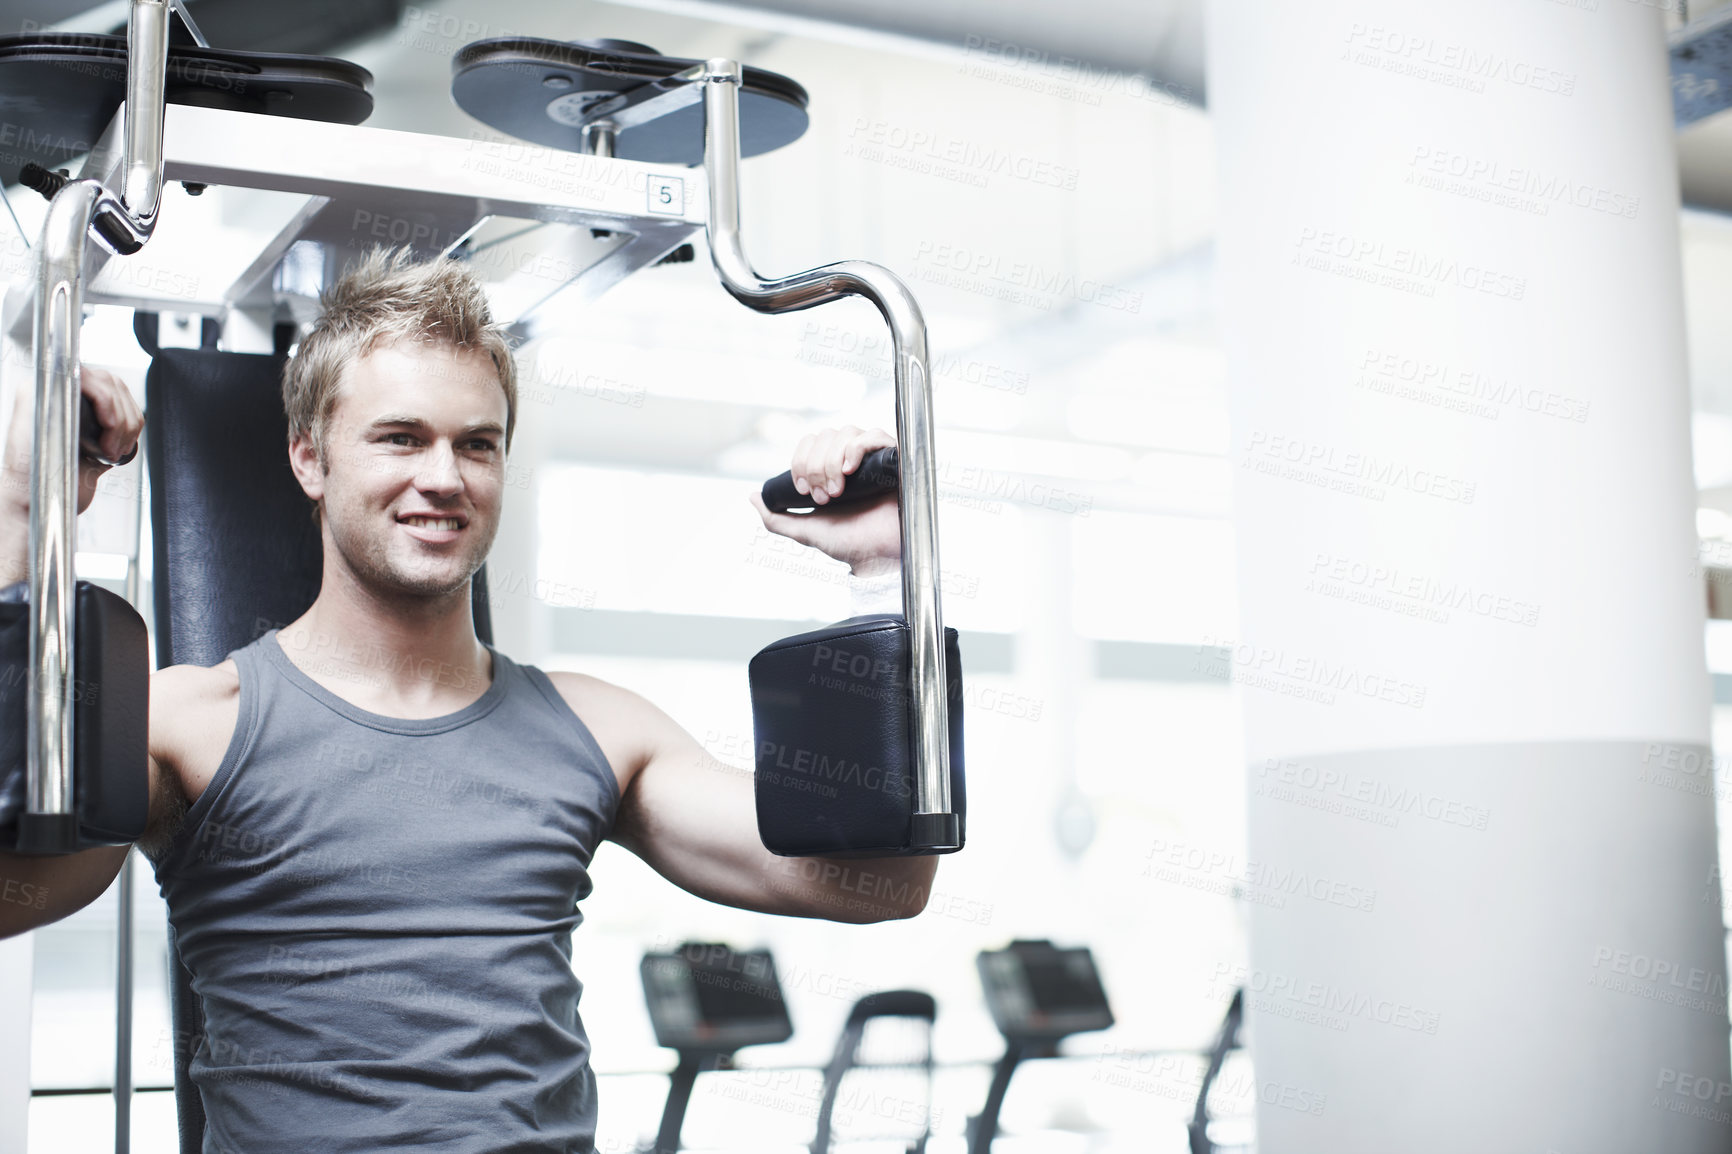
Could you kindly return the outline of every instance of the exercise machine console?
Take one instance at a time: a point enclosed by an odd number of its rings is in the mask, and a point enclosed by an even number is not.
[[[646,954],[639,967],[656,1042],[675,1051],[678,1056],[656,1141],[647,1154],[675,1154],[679,1149],[684,1117],[698,1074],[717,1068],[742,1047],[786,1041],[793,1033],[772,956],[767,950],[737,951],[722,943],[687,942],[673,952]]]
[[[979,1116],[970,1122],[969,1154],[987,1154],[997,1131],[999,1114],[1014,1071],[1023,1059],[1056,1056],[1058,1041],[1073,1034],[1109,1028],[1115,1021],[1090,950],[1086,947],[1061,948],[1046,940],[1019,940],[1000,950],[981,952],[976,961],[989,1010],[1007,1045],[995,1068],[987,1099]]]

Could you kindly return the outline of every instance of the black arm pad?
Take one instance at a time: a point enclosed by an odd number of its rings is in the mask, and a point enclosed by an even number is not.
[[[74,789],[76,832],[71,843],[52,847],[53,853],[132,842],[143,834],[149,814],[148,743],[149,657],[144,621],[124,599],[90,582],[77,582],[77,627],[74,645]],[[30,626],[27,583],[0,589],[0,849],[16,847],[25,805]]]

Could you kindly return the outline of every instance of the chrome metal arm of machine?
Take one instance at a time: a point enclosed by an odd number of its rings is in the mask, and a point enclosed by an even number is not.
[[[844,261],[775,280],[761,279],[745,256],[740,238],[738,170],[740,152],[738,102],[742,72],[739,62],[720,58],[708,60],[703,74],[706,131],[704,164],[709,196],[708,234],[713,262],[725,288],[741,303],[766,314],[796,311],[852,295],[870,299],[889,325],[893,341],[899,469],[903,605],[912,637],[912,709],[918,732],[913,790],[916,821],[923,815],[950,815],[949,719],[944,662],[944,632],[940,613],[935,470],[925,321],[916,300],[900,279],[883,266],[861,261]],[[919,823],[938,829],[947,823]]]
[[[30,573],[31,620],[26,809],[20,820],[18,849],[30,852],[67,852],[77,839],[74,786],[73,640],[75,633],[75,525],[79,486],[79,346],[86,247],[91,234],[118,256],[138,252],[154,231],[163,181],[163,125],[170,0],[131,0],[128,37],[128,79],[121,192],[117,196],[92,179],[68,182],[52,197],[40,244],[35,319],[35,420],[31,478]]]

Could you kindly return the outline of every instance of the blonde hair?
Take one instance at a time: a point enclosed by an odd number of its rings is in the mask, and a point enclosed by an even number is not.
[[[507,399],[506,445],[509,449],[517,408],[516,366],[504,331],[492,321],[481,282],[464,264],[448,259],[417,261],[409,249],[374,249],[321,296],[321,316],[283,369],[283,397],[290,439],[309,436],[321,462],[325,456],[325,436],[344,370],[377,347],[401,340],[447,345],[459,351],[480,350],[490,355]]]

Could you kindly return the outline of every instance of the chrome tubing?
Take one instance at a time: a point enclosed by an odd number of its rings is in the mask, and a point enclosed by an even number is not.
[[[704,163],[709,199],[707,231],[714,265],[725,288],[740,302],[759,312],[780,313],[804,309],[849,296],[864,296],[878,308],[892,334],[896,392],[903,607],[911,632],[911,703],[918,733],[914,787],[915,845],[930,849],[956,849],[960,844],[950,796],[949,727],[939,582],[935,469],[925,320],[916,301],[900,279],[882,265],[847,260],[775,280],[761,279],[745,256],[740,238],[738,170],[740,156],[738,103],[743,70],[737,61],[718,58],[707,60],[703,74],[706,134]]]
[[[167,51],[169,43],[170,0],[132,0],[128,29],[128,83],[124,132],[125,150],[121,197],[141,246],[152,231],[160,203],[163,180],[163,148]]]
[[[170,6],[168,0],[132,0],[129,24],[128,92],[124,128],[123,192],[119,198],[92,179],[68,182],[50,204],[37,251],[38,267],[34,321],[35,387],[34,449],[31,472],[30,573],[31,620],[26,807],[20,819],[18,849],[25,852],[66,852],[76,848],[73,728],[76,518],[79,490],[79,351],[83,301],[82,273],[90,235],[119,256],[139,251],[154,229],[162,188],[164,99]]]

